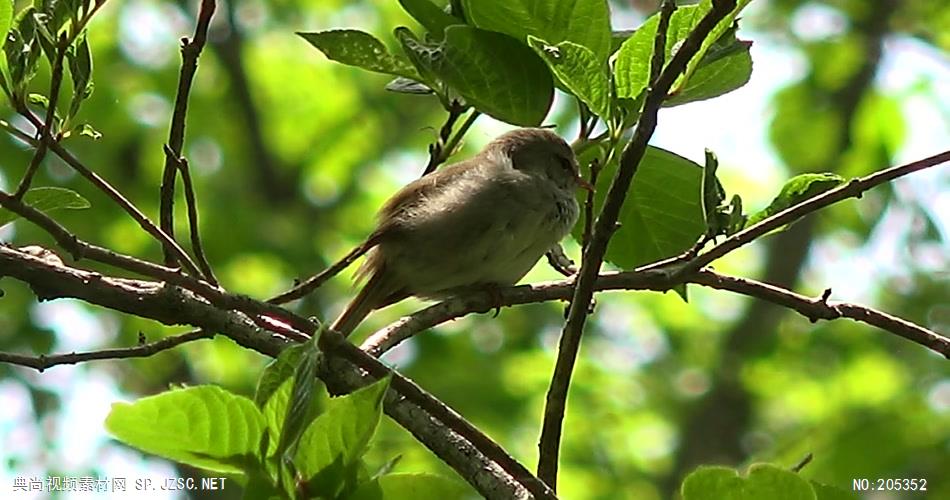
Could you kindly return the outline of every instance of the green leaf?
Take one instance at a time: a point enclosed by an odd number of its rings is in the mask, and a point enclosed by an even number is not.
[[[92,58],[90,48],[88,44],[87,38],[84,33],[67,53],[68,64],[73,82],[73,93],[68,114],[68,118],[74,117],[77,113],[82,102],[90,97],[94,88],[91,81],[92,67]]]
[[[569,91],[588,106],[588,108],[605,121],[610,117],[610,86],[605,64],[597,60],[594,53],[587,48],[569,41],[562,42],[555,45],[550,45],[544,40],[528,35],[528,43]]]
[[[553,84],[550,73],[545,65],[532,50],[508,36],[463,25],[455,25],[445,29],[445,40],[440,44],[427,44],[418,40],[406,28],[397,28],[396,35],[413,61],[424,75],[431,75],[443,81],[477,109],[499,120],[522,126],[535,126],[540,124],[547,114],[553,99]]]
[[[9,31],[12,25],[14,4],[13,0],[0,0],[0,31],[4,36]]]
[[[153,396],[140,399],[133,403],[115,403],[105,423],[106,429],[121,441],[140,450],[193,466],[219,472],[238,473],[253,467],[264,426],[262,414],[251,400],[231,393],[219,387],[207,385],[169,391]]]
[[[311,424],[300,438],[294,462],[297,468],[299,477],[306,478],[306,490],[310,493],[332,498],[354,488],[359,470],[360,457],[364,454],[380,420],[382,409],[382,401],[391,380],[386,378],[345,396],[331,399],[326,410]]]
[[[471,495],[470,489],[460,482],[439,475],[424,473],[403,473],[399,474],[387,474],[360,485],[355,492],[346,498],[350,500],[418,499],[445,499],[464,498]]]
[[[52,64],[56,56],[56,48],[57,42],[52,33],[50,32],[46,22],[49,18],[47,14],[37,12],[33,12],[33,25],[36,37],[35,40],[39,42],[50,64]]]
[[[634,34],[636,30],[621,30],[619,31],[613,31],[611,35],[611,48],[610,53],[612,54],[616,52],[628,38]]]
[[[81,136],[91,137],[93,140],[97,140],[101,138],[102,134],[98,131],[90,124],[86,123],[82,123],[74,127],[73,131],[77,133]]]
[[[11,91],[22,97],[26,86],[36,73],[38,59],[42,50],[38,41],[34,24],[34,16],[35,8],[30,6],[18,13],[15,19],[15,27],[8,32],[5,44],[3,45],[10,71],[10,81]]]
[[[619,217],[620,226],[611,241],[605,257],[609,262],[621,268],[628,269],[676,255],[692,247],[705,230],[702,207],[701,188],[703,169],[699,165],[668,151],[649,146],[638,169]],[[618,165],[612,161],[603,168],[595,195],[595,210],[599,211],[603,204],[609,182],[614,176]],[[574,236],[579,242],[582,229],[579,223],[575,228]]]
[[[428,0],[398,0],[405,11],[423,26],[438,40],[442,40],[444,30],[449,26],[459,24],[464,24],[460,19],[445,12],[440,8]]]
[[[293,376],[299,361],[307,349],[306,343],[300,343],[285,348],[278,356],[265,367],[259,379],[255,393],[254,400],[258,407],[263,408],[264,404],[270,399],[272,394],[279,388],[284,381]]]
[[[611,39],[610,14],[606,0],[464,0],[465,12],[468,20],[477,27],[510,35],[520,41],[524,42],[529,34],[553,44],[569,41],[587,48],[592,51],[598,61],[605,62],[610,53]]]
[[[816,495],[809,482],[801,478],[796,473],[767,464],[758,464],[750,467],[747,479],[740,476],[735,469],[718,466],[703,466],[688,475],[681,486],[682,500],[816,500]]]
[[[751,76],[753,63],[749,49],[751,42],[737,42],[742,48],[736,52],[710,62],[704,62],[700,64],[694,74],[664,102],[664,106],[673,106],[706,99],[714,98],[740,88],[748,82]]]
[[[49,105],[49,99],[44,95],[36,93],[30,93],[27,97],[27,102],[34,105],[38,106],[46,110]]]
[[[57,187],[38,187],[28,190],[24,195],[22,201],[26,204],[39,211],[46,213],[58,209],[85,209],[91,206],[90,202],[76,192],[69,189]],[[0,209],[0,227],[18,218],[18,215],[4,209]]]
[[[0,33],[3,37],[2,40],[6,41],[7,35],[12,25],[13,11],[13,0],[0,0]],[[11,80],[6,55],[5,53],[0,53],[0,87],[9,97]]]
[[[780,192],[767,208],[750,216],[747,225],[751,226],[790,207],[838,186],[845,181],[842,177],[833,173],[810,173],[796,176],[786,182]]]
[[[714,27],[703,41],[700,48],[688,64],[686,70],[677,81],[673,88],[675,93],[681,89],[685,82],[692,78],[698,67],[712,61],[707,60],[706,55],[718,45],[724,44],[729,47],[735,39],[735,30],[737,16],[751,0],[737,0],[735,8]],[[671,33],[675,33],[677,44],[688,36],[699,22],[711,8],[713,0],[702,0],[692,12],[692,18],[682,18],[682,22],[675,25],[671,24]],[[669,62],[669,51],[668,56],[665,60]],[[673,45],[674,50],[679,45]]]
[[[743,58],[705,57],[715,44],[724,45],[740,54],[732,44],[739,44],[731,30],[735,17],[750,0],[739,0],[735,9],[712,30],[671,90],[671,94],[680,98],[677,104],[716,96],[742,86],[749,78],[743,76],[747,69],[751,71],[751,60],[747,61]],[[614,71],[617,96],[621,98],[636,98],[648,85],[654,42],[660,16],[658,12],[652,16],[623,43],[617,53]],[[668,64],[672,54],[711,8],[712,0],[704,0],[697,5],[679,7],[672,15],[667,36],[664,61]],[[688,86],[698,67],[716,64],[697,80]]]
[[[400,76],[416,80],[421,79],[412,66],[403,57],[389,53],[388,49],[375,37],[367,33],[356,30],[332,30],[319,32],[301,32],[297,33],[312,45],[325,54],[326,58],[345,64],[375,72]]]
[[[282,425],[279,443],[277,449],[277,455],[283,457],[287,451],[288,456],[292,454],[294,447],[301,435],[316,417],[313,404],[314,394],[317,385],[316,370],[322,355],[317,344],[323,329],[319,329],[309,342],[304,343],[305,347],[294,370],[293,383],[285,417]]]

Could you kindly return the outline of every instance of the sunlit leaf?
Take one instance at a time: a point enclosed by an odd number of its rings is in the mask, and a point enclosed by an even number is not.
[[[748,477],[740,477],[735,469],[718,466],[703,466],[688,475],[682,485],[681,493],[684,500],[720,500],[724,499],[743,500],[817,500],[815,492],[809,483],[795,473],[769,464],[758,464],[750,467]]]
[[[737,41],[731,28],[736,15],[750,0],[740,0],[734,10],[712,30],[690,62],[687,69],[670,91],[679,98],[672,103],[682,103],[716,96],[739,87],[747,81],[751,63],[742,57],[733,58],[713,56],[709,58],[705,57],[715,44],[726,45],[726,49],[718,49],[739,52],[742,42]],[[617,96],[623,98],[636,98],[648,86],[654,41],[659,21],[659,12],[650,18],[628,38],[623,43],[617,53],[614,71]],[[712,6],[712,0],[703,0],[700,4],[680,7],[672,14],[667,35],[664,60],[667,64],[674,53]],[[691,81],[698,69],[707,65],[714,65],[706,74],[698,75],[699,80]]]
[[[702,167],[673,153],[654,147],[649,147],[637,171],[619,217],[620,226],[609,243],[606,259],[611,263],[625,269],[629,269],[679,254],[694,245],[705,229],[701,199]],[[599,211],[618,166],[613,161],[602,169],[595,196],[595,209]],[[579,223],[575,228],[574,236],[579,240],[582,228]]]
[[[594,53],[584,46],[567,41],[554,45],[550,45],[545,41],[530,35],[527,42],[538,54],[567,89],[582,101],[598,116],[605,120],[609,118],[610,112],[610,86],[605,64],[597,59]]]
[[[457,24],[464,24],[461,20],[445,12],[429,0],[399,0],[400,5],[417,21],[423,26],[438,40],[442,39],[444,30],[449,26]]]
[[[749,48],[752,44],[740,42],[736,42],[741,48],[736,52],[710,62],[704,62],[699,65],[691,77],[664,102],[664,106],[673,106],[716,97],[728,93],[741,87],[747,83],[751,77],[753,64]]]
[[[396,29],[396,35],[410,54],[410,58],[424,74],[430,74],[444,82],[480,111],[500,120],[523,126],[537,126],[544,119],[553,100],[553,85],[550,73],[544,63],[531,49],[506,35],[462,25],[449,26],[445,31],[445,40],[439,44],[428,44],[418,40],[405,28]]]
[[[251,400],[231,393],[219,387],[207,385],[168,391],[157,395],[143,398],[133,403],[115,403],[105,423],[107,430],[124,443],[143,451],[197,467],[220,472],[239,473],[253,464],[264,428],[264,422],[261,413]]]
[[[382,409],[382,399],[389,385],[389,377],[345,396],[331,399],[326,410],[305,431],[299,441],[294,462],[300,477],[306,478],[308,491],[332,497],[355,485],[360,457],[364,454],[380,420]]]
[[[73,130],[81,136],[91,137],[94,140],[99,140],[103,135],[90,124],[86,123],[82,123],[74,127]]]
[[[606,0],[464,0],[466,17],[477,27],[507,34],[523,42],[531,35],[553,44],[568,41],[589,48],[600,62],[606,61],[610,51],[611,38],[610,15]]]
[[[835,187],[839,186],[845,180],[840,176],[833,173],[813,173],[798,175],[787,181],[780,192],[767,208],[750,216],[747,225],[751,226],[794,205]]]
[[[12,24],[13,12],[13,0],[0,0],[0,32],[6,41],[6,36]],[[0,86],[4,91],[4,93],[9,95],[10,91],[10,77],[6,54],[0,51]]]
[[[375,72],[389,74],[418,80],[419,76],[411,65],[402,56],[391,54],[383,44],[372,35],[358,30],[331,30],[319,32],[301,32],[297,33],[312,45],[325,54],[327,58],[342,63]]]

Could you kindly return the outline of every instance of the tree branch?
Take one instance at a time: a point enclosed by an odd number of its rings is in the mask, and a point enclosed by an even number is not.
[[[709,250],[690,260],[675,272],[679,275],[690,275],[732,251],[774,230],[791,223],[815,211],[848,198],[860,198],[867,190],[905,175],[950,161],[950,150],[923,159],[879,171],[867,176],[853,179],[842,185],[806,200],[769,217],[731,236]]]
[[[198,329],[190,332],[169,337],[153,342],[132,347],[106,349],[95,351],[54,355],[27,356],[10,353],[0,352],[0,362],[18,365],[35,369],[42,372],[51,367],[60,365],[73,364],[95,360],[136,358],[151,356],[159,352],[171,349],[179,345],[196,340],[212,338],[216,333]]]
[[[70,42],[64,35],[58,41],[56,48],[56,53],[51,70],[50,89],[45,118],[42,124],[37,131],[39,139],[36,149],[29,165],[13,195],[16,199],[21,199],[30,187],[35,174],[46,155],[49,144],[54,140],[51,133],[56,116],[56,109],[63,77],[63,61]],[[24,109],[21,114],[30,112]]]
[[[657,124],[658,111],[673,84],[686,67],[712,29],[735,8],[735,0],[714,1],[711,9],[700,21],[683,42],[666,67],[662,69],[666,43],[666,33],[675,4],[667,0],[662,3],[651,65],[651,86],[646,96],[642,114],[637,124],[633,137],[621,154],[620,164],[594,228],[590,241],[585,250],[566,322],[559,342],[558,353],[551,384],[547,393],[543,424],[539,445],[538,476],[552,487],[556,486],[560,440],[568,390],[597,276],[631,182]]]
[[[453,411],[400,375],[330,332],[321,337],[327,365],[318,372],[328,387],[353,389],[392,372],[393,381],[386,399],[386,412],[488,498],[554,498],[553,492],[487,437]],[[226,336],[245,347],[270,356],[276,356],[289,344],[285,338],[261,327],[247,313],[225,309],[187,290],[162,283],[110,277],[65,266],[56,259],[45,259],[8,247],[0,246],[0,276],[9,276],[28,284],[41,300],[65,297],[76,298],[111,309],[173,325],[185,324]],[[248,303],[255,303],[261,311],[277,307],[237,296],[225,296],[220,303],[231,302],[252,309]],[[283,312],[305,331],[313,331],[317,323]]]
[[[941,354],[950,360],[950,339],[928,329],[908,321],[868,307],[844,302],[829,303],[830,289],[821,297],[813,299],[770,284],[750,279],[728,276],[704,268],[692,278],[691,282],[712,288],[731,291],[777,304],[793,310],[808,318],[812,322],[816,322],[820,319],[829,320],[847,318],[866,323],[919,344]]]
[[[174,157],[174,161],[179,172],[181,173],[187,209],[190,239],[197,263],[201,270],[205,279],[213,285],[217,286],[218,283],[210,264],[206,257],[200,237],[196,196],[190,174],[190,168],[187,160],[183,157]],[[166,145],[165,150],[166,160],[176,154]]]
[[[187,272],[196,276],[200,276],[200,272],[187,254],[176,242],[156,225],[107,181],[87,167],[58,142],[50,142],[48,147],[69,165],[114,201],[134,219],[139,225],[144,230],[158,241],[165,247],[169,247],[178,258],[181,264]],[[38,130],[42,125],[39,119],[27,110],[23,116]]]
[[[368,242],[364,242],[350,251],[343,257],[335,263],[323,271],[294,286],[289,290],[269,299],[268,302],[274,304],[283,304],[304,297],[321,286],[328,280],[336,275],[369,250]]]
[[[190,42],[186,37],[181,39],[182,63],[167,147],[173,154],[166,154],[160,191],[160,226],[165,233],[174,239],[174,228],[173,211],[176,171],[188,166],[177,160],[182,157],[182,151],[189,94],[197,68],[197,62],[205,43],[211,18],[215,10],[215,0],[201,0],[194,36]],[[177,257],[167,246],[164,251],[166,265],[174,265]],[[189,202],[189,215],[194,209],[193,200]],[[213,277],[206,275],[211,281]],[[197,230],[192,226],[193,233]]]
[[[441,164],[445,162],[448,157],[452,152],[452,148],[446,146],[451,137],[454,126],[457,120],[463,115],[467,108],[457,100],[452,100],[448,106],[446,119],[442,126],[436,139],[428,148],[429,156],[428,162],[422,174],[423,177],[434,171]],[[474,112],[474,116],[477,116],[478,112]]]

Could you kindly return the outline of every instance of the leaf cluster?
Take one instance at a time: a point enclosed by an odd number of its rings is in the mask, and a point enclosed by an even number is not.
[[[244,489],[244,498],[253,499],[356,499],[409,498],[410,493],[424,494],[426,498],[456,498],[465,488],[454,480],[431,474],[400,474],[388,473],[398,456],[372,473],[363,458],[380,421],[384,396],[389,385],[389,377],[346,395],[328,399],[323,406],[315,371],[322,358],[316,344],[319,334],[313,340],[287,348],[263,370],[253,400],[211,385],[175,389],[128,404],[116,402],[106,420],[106,428],[119,440],[140,450],[203,469],[231,475]]]

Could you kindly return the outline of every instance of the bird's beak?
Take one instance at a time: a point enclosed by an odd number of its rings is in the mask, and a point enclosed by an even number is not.
[[[578,174],[575,177],[576,183],[583,189],[590,192],[594,192],[594,186],[587,181]]]

